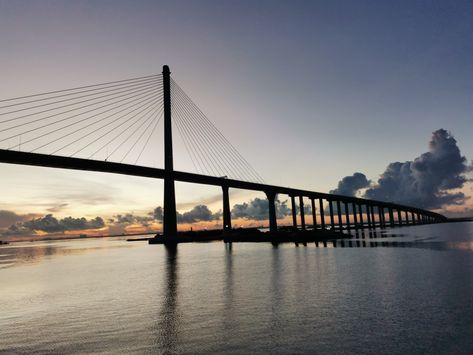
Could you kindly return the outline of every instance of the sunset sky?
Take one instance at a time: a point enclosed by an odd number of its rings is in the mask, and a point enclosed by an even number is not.
[[[358,172],[363,173],[375,189],[379,178],[391,163],[419,160],[434,167],[431,174],[444,174],[435,187],[445,202],[437,211],[473,216],[473,189],[471,167],[473,156],[473,3],[469,1],[346,1],[141,1],[46,1],[0,1],[0,99],[160,73],[164,64],[170,65],[173,78],[268,183],[325,192],[336,189],[339,181]],[[68,217],[92,219],[98,216],[121,228],[116,215],[151,216],[155,208],[162,205],[162,181],[125,176],[0,164],[0,229],[50,214],[59,219]],[[220,189],[177,183],[177,208],[182,214],[197,205],[206,205],[213,214],[221,209]],[[175,166],[177,170],[193,171],[193,166],[175,128]],[[450,150],[446,160],[435,160],[436,152],[425,156],[431,141],[452,148],[453,140],[440,129],[452,134],[460,153]],[[164,141],[155,139],[146,154],[146,165],[162,167]],[[265,195],[232,190],[231,205],[252,201]],[[462,199],[443,198],[459,191],[466,195]]]

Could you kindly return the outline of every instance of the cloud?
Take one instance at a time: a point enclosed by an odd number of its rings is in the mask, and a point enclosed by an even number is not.
[[[21,235],[32,234],[36,231],[41,231],[47,233],[55,233],[76,230],[98,229],[106,226],[103,220],[100,216],[90,220],[88,220],[84,217],[80,218],[67,217],[63,219],[57,219],[51,214],[47,214],[46,216],[39,218],[35,218],[28,221],[13,223],[7,230],[2,233],[2,235]]]
[[[329,193],[347,196],[355,196],[358,191],[359,190],[370,186],[371,181],[367,179],[365,175],[359,172],[355,172],[352,176],[345,176],[342,180],[338,182],[338,185],[336,189],[330,191]]]
[[[222,214],[221,211],[214,213],[211,212],[209,208],[205,205],[196,205],[189,211],[182,213],[177,212],[177,223],[193,223],[201,221],[210,221],[219,220]],[[159,207],[155,208],[152,215],[156,221],[162,222],[163,218],[163,208],[159,206]]]
[[[17,222],[23,221],[25,220],[25,216],[16,214],[16,213],[11,211],[5,210],[0,210],[0,228],[5,228]]]
[[[66,203],[58,203],[46,209],[48,212],[55,213],[60,212],[64,209],[70,204]]]
[[[435,209],[450,205],[463,205],[467,197],[462,192],[452,191],[463,187],[468,180],[465,175],[473,168],[467,164],[467,159],[462,155],[455,139],[450,133],[443,129],[433,132],[428,151],[411,161],[390,163],[375,184],[365,191],[364,197],[372,199],[405,204],[427,209]],[[338,190],[349,177],[345,177],[339,184]],[[356,186],[350,191],[355,194],[359,189],[353,190]]]
[[[269,205],[267,199],[255,198],[248,203],[236,204],[233,207],[231,211],[233,217],[238,218],[250,219],[257,220],[267,220],[269,217]],[[275,202],[277,218],[283,218],[291,213],[291,209],[287,207],[287,201],[282,201],[276,200]]]

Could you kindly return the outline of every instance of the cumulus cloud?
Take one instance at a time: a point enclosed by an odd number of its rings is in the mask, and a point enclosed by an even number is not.
[[[465,175],[472,167],[468,166],[467,159],[462,155],[455,139],[450,133],[443,129],[433,132],[428,151],[411,161],[390,163],[375,184],[366,190],[364,197],[373,199],[399,203],[429,209],[434,209],[449,205],[461,205],[468,198],[461,192],[451,190],[462,188],[468,180]],[[341,180],[346,181],[348,177]]]
[[[267,220],[269,217],[269,205],[267,199],[255,198],[248,203],[236,204],[233,207],[231,211],[232,215],[236,218],[240,218],[258,220]],[[291,209],[287,207],[287,201],[282,201],[276,200],[275,202],[277,218],[283,218],[291,213]]]
[[[209,208],[205,205],[196,205],[189,211],[182,213],[177,212],[176,219],[177,217],[177,223],[193,223],[201,221],[210,221],[219,220],[222,214],[221,211],[215,212],[217,213],[212,213]],[[151,214],[156,221],[162,222],[163,218],[163,208],[160,206],[155,208]]]
[[[336,189],[330,191],[329,193],[347,196],[355,196],[358,191],[359,190],[370,186],[371,181],[367,179],[365,175],[359,172],[355,172],[353,175],[344,177],[341,181],[339,181]]]
[[[84,217],[80,218],[67,217],[62,219],[57,219],[51,214],[47,214],[46,216],[39,218],[34,218],[28,221],[13,223],[7,230],[2,233],[2,235],[23,235],[32,234],[36,231],[40,231],[48,233],[55,233],[76,230],[98,229],[104,227],[105,223],[101,217],[97,217],[93,219],[88,220]]]

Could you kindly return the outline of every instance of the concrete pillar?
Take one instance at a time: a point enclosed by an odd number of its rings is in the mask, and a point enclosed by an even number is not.
[[[402,224],[402,218],[401,211],[398,207],[397,211],[398,219],[398,225],[401,226],[402,226],[403,222]]]
[[[419,224],[422,224],[423,222],[421,218],[421,217],[420,213],[417,213],[417,220]]]
[[[361,228],[364,228],[363,213],[363,209],[361,204],[358,205],[359,211],[359,216]]]
[[[315,230],[317,229],[317,225],[316,212],[315,202],[314,198],[311,198],[312,215],[313,221],[313,229]]]
[[[332,200],[328,200],[329,205],[330,219],[331,226],[331,230],[333,230],[335,229],[335,225],[333,209]]]
[[[371,210],[369,205],[365,205],[367,216],[368,227],[370,230],[373,226],[373,224],[371,216]]]
[[[170,76],[169,66],[165,65],[162,72],[163,80],[163,101],[164,123],[164,162],[165,176],[164,180],[163,229],[164,238],[172,243],[177,237],[177,225],[175,193],[175,188],[173,172],[173,159],[172,136],[171,103]]]
[[[321,219],[321,229],[324,230],[326,229],[325,223],[324,212],[323,200],[321,197],[319,200],[319,208]]]
[[[412,222],[415,226],[416,223],[417,225],[414,212],[411,212],[411,216]]]
[[[293,223],[293,227],[296,231],[297,229],[297,223],[296,210],[295,197],[293,196],[291,196],[292,215]]]
[[[372,205],[370,205],[371,219],[373,227],[374,228],[376,228],[376,222],[375,217],[374,206]]]
[[[277,220],[275,204],[276,193],[273,191],[265,191],[268,200],[269,206],[269,218],[270,232],[277,232]]]
[[[356,207],[356,203],[353,202],[352,205],[353,219],[354,217],[354,224],[355,230],[357,230],[359,226],[358,227],[357,212]]]
[[[389,207],[389,214],[390,226],[393,227],[395,226],[394,216],[393,209],[392,207]]]
[[[301,220],[301,229],[304,230],[306,229],[305,222],[304,206],[303,201],[303,196],[299,196],[299,204]]]
[[[409,222],[408,211],[407,210],[403,211],[405,212],[405,217],[406,223],[404,224],[408,225],[411,224]]]
[[[338,221],[338,225],[340,232],[343,228],[342,223],[342,217],[341,204],[339,200],[336,201],[337,209]]]
[[[384,228],[383,224],[382,211],[383,211],[382,207],[378,206],[377,207],[378,212],[379,224],[380,228]]]
[[[351,229],[350,225],[349,210],[348,203],[346,202],[344,202],[345,215],[346,219],[346,224],[347,230],[350,230]]]
[[[229,187],[227,186],[222,186],[223,196],[223,228],[224,232],[228,232],[232,230],[231,221],[231,215],[229,197]]]

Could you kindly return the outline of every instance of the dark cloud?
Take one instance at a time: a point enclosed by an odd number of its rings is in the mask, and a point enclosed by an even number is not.
[[[127,214],[121,215],[121,214],[114,216],[113,220],[110,222],[117,224],[140,224],[146,227],[154,220],[153,216],[150,215],[146,216],[137,216],[133,214],[129,213]]]
[[[428,152],[424,153],[412,161],[390,163],[381,175],[376,184],[366,191],[364,197],[373,199],[399,203],[429,209],[433,209],[448,205],[459,205],[464,203],[467,198],[462,192],[454,192],[450,190],[462,188],[467,180],[464,174],[471,170],[471,166],[468,166],[466,158],[462,156],[456,141],[450,133],[443,129],[439,129],[432,134]]]
[[[0,210],[0,228],[4,228],[8,227],[17,222],[20,222],[25,220],[25,216],[23,215],[19,215],[14,212],[6,210]]]
[[[338,182],[338,185],[336,189],[330,191],[329,193],[347,196],[355,196],[358,191],[363,188],[369,187],[370,182],[363,173],[356,172],[351,176],[345,176],[342,180]]]
[[[67,217],[63,219],[57,219],[51,214],[49,214],[40,218],[35,218],[28,221],[18,222],[10,226],[7,230],[2,233],[2,235],[22,235],[31,234],[35,231],[42,231],[48,233],[55,233],[76,230],[82,230],[102,228],[105,224],[102,218],[98,217],[88,220],[84,217],[80,218]]]
[[[192,223],[202,221],[211,221],[218,220],[221,216],[221,212],[212,213],[206,205],[197,205],[189,211],[182,214],[178,212],[177,215],[177,223]]]
[[[236,204],[233,207],[231,211],[233,218],[241,218],[257,220],[267,220],[269,217],[269,205],[267,199],[255,198],[248,203]],[[275,200],[276,209],[276,213],[278,218],[283,218],[291,213],[291,209],[287,207],[287,201],[283,201]]]

